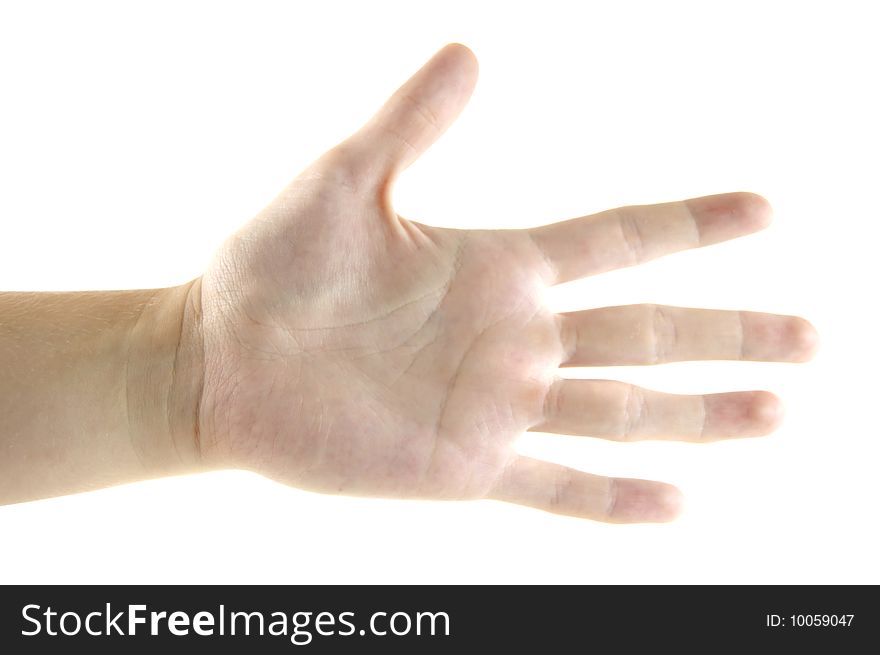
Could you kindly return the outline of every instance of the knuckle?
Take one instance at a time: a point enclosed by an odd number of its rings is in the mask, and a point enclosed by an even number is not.
[[[652,337],[651,354],[652,362],[656,364],[669,361],[675,350],[677,343],[677,330],[674,318],[667,307],[660,305],[651,305],[649,324]]]
[[[571,504],[573,493],[574,479],[573,472],[568,469],[562,469],[554,476],[552,495],[549,501],[550,507],[557,510],[566,507]]]
[[[632,264],[638,264],[643,263],[646,259],[644,235],[642,227],[637,215],[627,207],[616,210],[620,230],[627,249],[630,255]]]
[[[308,177],[318,182],[325,183],[332,187],[356,193],[362,192],[370,181],[370,173],[369,158],[365,159],[358,146],[349,139],[326,152],[309,172]]]
[[[544,397],[543,410],[543,421],[548,422],[561,415],[563,408],[564,385],[560,379],[556,379],[548,386]]]
[[[619,432],[618,438],[622,441],[628,441],[639,435],[643,427],[646,420],[647,410],[647,399],[644,390],[634,385],[628,385],[624,395],[623,412],[623,424]]]

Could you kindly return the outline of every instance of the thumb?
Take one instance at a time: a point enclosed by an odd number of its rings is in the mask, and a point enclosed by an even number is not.
[[[362,164],[367,164],[371,174],[377,175],[386,183],[413,162],[437,140],[455,120],[469,100],[477,80],[478,66],[475,56],[466,46],[451,43],[440,50],[400,88],[391,97],[365,126],[348,140]]]

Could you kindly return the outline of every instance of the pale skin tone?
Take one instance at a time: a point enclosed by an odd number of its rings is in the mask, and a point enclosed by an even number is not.
[[[673,439],[700,442],[768,434],[781,420],[780,400],[764,390],[680,397],[608,380],[566,380],[563,367],[654,364],[685,360],[805,361],[816,348],[816,332],[804,319],[768,314],[636,305],[554,314],[543,303],[548,286],[643,262],[656,257],[745,235],[768,226],[771,211],[765,199],[749,193],[731,193],[651,206],[626,207],[529,230],[455,230],[432,227],[398,216],[388,198],[398,175],[435,141],[463,109],[477,80],[477,63],[468,49],[454,44],[443,49],[405,84],[361,130],[319,159],[222,247],[203,277],[180,287],[152,291],[0,294],[0,502],[12,503],[164,475],[232,467],[254,470],[289,485],[321,492],[422,499],[496,499],[568,515],[610,522],[665,521],[680,511],[678,489],[660,482],[608,478],[517,455],[514,441],[526,430],[622,440]]]

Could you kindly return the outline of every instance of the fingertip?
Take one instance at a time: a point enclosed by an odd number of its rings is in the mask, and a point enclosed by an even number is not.
[[[808,321],[799,317],[791,317],[789,321],[786,335],[791,349],[791,361],[798,362],[805,362],[811,360],[815,355],[819,346],[819,334],[815,327]]]
[[[765,436],[774,431],[782,421],[784,410],[782,402],[775,394],[765,391],[741,391],[715,394],[704,396],[704,405],[706,409],[706,416],[700,440],[706,442],[738,438]]]
[[[681,514],[684,504],[684,497],[681,491],[675,486],[660,482],[635,479],[616,479],[615,483],[616,489],[614,503],[610,518],[611,521],[621,523],[660,523],[672,521]]]
[[[662,489],[658,493],[658,508],[656,516],[656,522],[669,522],[675,520],[683,513],[685,504],[685,497],[682,491],[673,485],[662,483],[655,483],[661,485]]]
[[[757,232],[769,226],[773,217],[773,210],[768,200],[761,195],[750,192],[736,192],[731,194],[731,213],[740,224],[745,233]]]
[[[466,46],[455,43],[442,48],[401,86],[356,136],[369,144],[372,160],[379,163],[371,168],[378,176],[379,184],[384,188],[401,171],[413,162],[445,132],[465,107],[476,85],[478,68],[475,56]]]
[[[478,59],[472,50],[467,46],[461,43],[456,42],[452,42],[443,47],[440,52],[447,54],[451,57],[453,57],[463,65],[473,69],[477,71],[479,67]]]
[[[772,393],[767,391],[758,391],[753,393],[752,400],[749,410],[749,421],[755,427],[759,434],[768,434],[777,429],[782,422],[784,415],[784,406],[779,397]]]
[[[458,43],[450,43],[442,48],[433,58],[434,64],[449,78],[456,81],[456,86],[465,99],[470,96],[476,84],[479,72],[479,65],[475,54],[465,45]]]
[[[701,245],[708,245],[756,232],[766,228],[771,222],[773,213],[769,202],[762,196],[748,192],[734,192],[691,199],[684,202],[693,216],[699,232]]]
[[[806,362],[813,358],[819,347],[820,337],[815,327],[808,321],[800,317],[749,312],[739,312],[743,333],[743,337],[741,354],[743,359],[756,361],[795,362]]]

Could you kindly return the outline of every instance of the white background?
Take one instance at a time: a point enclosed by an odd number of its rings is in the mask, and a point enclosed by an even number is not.
[[[677,483],[689,497],[686,514],[672,525],[608,526],[492,502],[424,503],[321,496],[286,488],[247,473],[228,472],[158,481],[0,509],[0,582],[697,582],[878,582],[878,408],[877,207],[880,38],[870,2],[443,2],[105,2],[2,2],[0,8],[0,287],[9,290],[136,288],[178,284],[200,274],[215,247],[312,159],[357,127],[419,65],[448,40],[468,43],[481,60],[481,82],[461,121],[402,179],[395,197],[400,214],[439,225],[517,227],[558,220],[623,204],[655,202],[739,189],[764,193],[776,208],[776,222],[763,234],[560,287],[551,299],[561,310],[641,301],[804,314],[818,326],[824,343],[816,361],[808,365],[708,363],[572,372],[583,377],[615,377],[663,390],[690,393],[766,387],[780,394],[789,409],[785,425],[770,438],[701,446],[669,443],[615,444],[590,439],[533,434],[523,439],[521,450],[598,473],[645,477]]]

